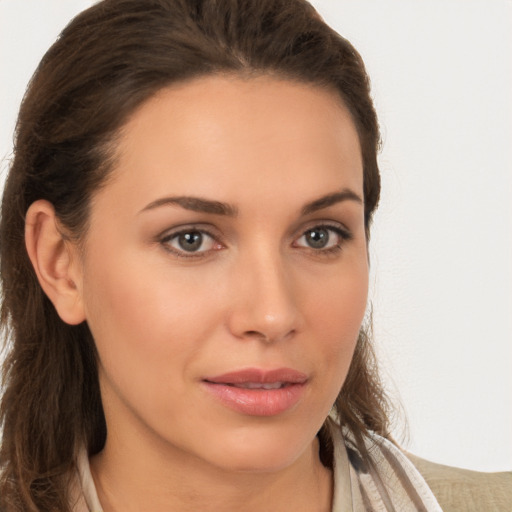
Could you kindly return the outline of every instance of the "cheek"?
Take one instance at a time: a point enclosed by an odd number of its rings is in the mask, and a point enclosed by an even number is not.
[[[309,286],[305,283],[309,291],[304,290],[303,295],[308,304],[303,308],[311,313],[309,318],[314,322],[315,318],[323,324],[328,331],[334,331],[340,334],[353,332],[354,328],[358,331],[364,317],[367,303],[368,285],[368,266],[362,253],[361,256],[355,257],[337,270],[325,276],[313,276],[310,280]]]
[[[118,253],[115,261],[111,258],[90,258],[84,282],[84,293],[87,321],[93,335],[98,352],[101,365],[113,379],[126,379],[145,373],[141,378],[152,379],[151,372],[145,370],[154,367],[154,363],[168,358],[169,344],[167,338],[170,329],[166,324],[169,318],[169,312],[173,306],[166,295],[166,289],[159,280],[149,281],[148,269],[135,264],[130,258],[124,257]]]
[[[98,351],[100,376],[105,412],[111,427],[120,428],[116,418],[124,417],[126,406],[140,418],[172,418],[174,409],[181,407],[179,397],[186,395],[194,360],[206,338],[206,330],[212,323],[209,310],[201,305],[205,301],[211,303],[206,294],[198,299],[197,290],[194,286],[186,286],[178,279],[173,279],[149,265],[140,265],[129,258],[119,259],[115,262],[105,260],[92,262],[85,292],[87,308],[87,319]],[[202,322],[197,322],[198,315],[202,318]],[[195,300],[191,299],[195,288]]]
[[[187,279],[180,278],[179,273],[170,274],[165,265],[153,263],[152,258],[138,252],[118,251],[115,258],[91,258],[86,269],[84,284],[84,294],[88,321],[96,326],[97,330],[109,330],[111,335],[118,331],[130,338],[142,332],[146,335],[140,337],[140,341],[150,344],[152,340],[157,341],[159,331],[169,334],[176,330],[177,323],[187,325],[187,319],[190,319],[189,327],[194,325],[190,318],[199,308],[197,289],[198,284],[188,274]]]
[[[363,258],[360,263],[351,266],[334,278],[323,280],[323,286],[312,287],[313,291],[306,296],[307,303],[302,310],[308,311],[307,316],[308,323],[316,333],[315,337],[318,344],[315,348],[316,352],[323,360],[325,370],[335,387],[339,391],[348,371],[366,310],[368,286],[368,268]]]
[[[153,386],[163,391],[167,386],[176,385],[186,376],[197,353],[206,342],[209,335],[220,322],[219,311],[212,308],[212,304],[218,304],[218,292],[214,282],[201,271],[194,272],[172,271],[160,255],[153,259],[146,252],[142,258],[139,252],[118,251],[115,258],[91,258],[88,265],[84,289],[87,320],[96,343],[101,364],[112,379],[117,379],[120,388],[127,382],[139,379],[145,383],[140,389]]]

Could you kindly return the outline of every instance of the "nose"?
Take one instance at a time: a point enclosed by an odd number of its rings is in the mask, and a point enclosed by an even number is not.
[[[228,320],[229,329],[234,336],[240,339],[257,339],[267,343],[272,343],[291,338],[300,330],[302,321],[292,273],[283,260],[279,255],[273,255],[265,251],[259,251],[259,255],[254,255],[239,263],[236,270],[232,274],[231,288],[232,304]]]

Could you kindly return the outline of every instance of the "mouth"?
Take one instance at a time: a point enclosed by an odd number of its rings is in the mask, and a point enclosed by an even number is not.
[[[219,383],[229,386],[244,389],[259,390],[257,389],[264,390],[270,390],[279,389],[292,384],[285,382],[266,383],[248,382],[236,384],[228,383]],[[206,382],[210,382],[207,379]],[[214,384],[213,382],[210,383]]]
[[[273,416],[281,414],[294,408],[300,400],[305,390],[308,379],[307,374],[288,368],[283,368],[269,371],[260,369],[249,368],[212,377],[208,377],[202,380],[204,389],[219,402],[224,406],[238,413],[251,416]]]
[[[207,377],[203,380],[215,384],[223,384],[241,387],[258,388],[269,385],[277,388],[289,384],[302,384],[306,382],[308,378],[306,374],[291,368],[281,368],[269,370],[254,368],[247,368],[222,374],[217,376]]]

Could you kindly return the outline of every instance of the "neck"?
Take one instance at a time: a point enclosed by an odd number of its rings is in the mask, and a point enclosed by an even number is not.
[[[244,512],[283,512],[291,510],[298,512],[327,512],[331,510],[332,492],[332,473],[321,464],[318,454],[319,443],[316,438],[295,462],[281,470],[269,472],[243,472],[231,471],[216,467],[176,450],[159,450],[141,453],[140,449],[132,445],[129,449],[108,441],[103,451],[91,459],[91,469],[104,512],[147,512],[193,511],[216,512],[220,510],[224,512],[239,511],[242,503]]]

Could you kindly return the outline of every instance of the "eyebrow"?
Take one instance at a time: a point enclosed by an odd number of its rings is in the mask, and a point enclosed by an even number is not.
[[[187,196],[178,196],[174,197],[166,197],[155,200],[142,209],[140,213],[158,208],[164,206],[173,205],[177,205],[185,209],[198,212],[234,217],[238,214],[238,209],[232,205],[218,201],[195,197]],[[348,200],[363,204],[361,197],[350,189],[343,189],[342,191],[326,195],[306,204],[301,210],[301,215],[307,215],[334,205],[343,201]]]
[[[237,208],[228,204],[217,201],[195,197],[185,196],[180,196],[176,197],[166,197],[153,201],[140,211],[143,212],[163,206],[172,205],[177,205],[185,209],[205,213],[228,216],[235,217],[238,212]]]
[[[307,204],[303,207],[301,211],[302,215],[307,215],[315,212],[322,209],[327,208],[343,201],[354,201],[360,204],[363,204],[363,201],[361,197],[350,189],[343,189],[342,191],[335,193],[329,194],[313,201]]]

